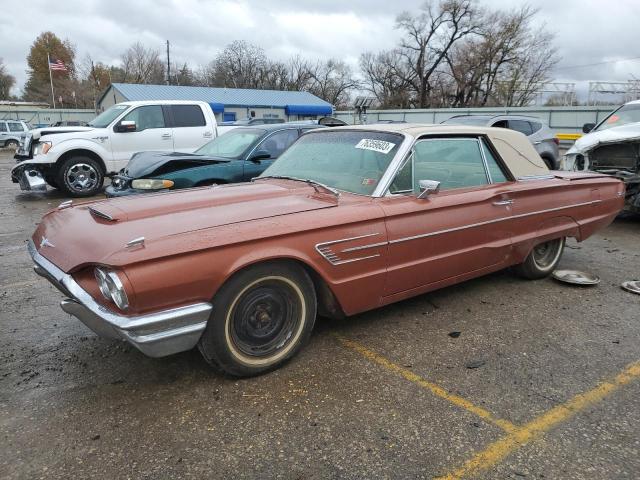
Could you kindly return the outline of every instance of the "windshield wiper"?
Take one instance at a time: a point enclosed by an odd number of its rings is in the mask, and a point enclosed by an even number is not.
[[[319,194],[318,186],[319,187],[331,193],[337,197],[341,196],[340,195],[339,191],[320,182],[314,180],[308,179],[299,178],[291,176],[277,175],[268,175],[254,178],[252,181],[271,178],[274,179],[283,179],[303,182],[312,185]]]

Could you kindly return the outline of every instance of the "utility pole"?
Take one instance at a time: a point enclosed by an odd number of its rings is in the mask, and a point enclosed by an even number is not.
[[[167,77],[166,81],[167,85],[170,85],[170,45],[169,40],[166,41],[167,57]]]

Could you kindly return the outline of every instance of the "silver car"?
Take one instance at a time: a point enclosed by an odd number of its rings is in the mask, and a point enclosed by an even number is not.
[[[538,153],[547,165],[549,169],[556,170],[560,168],[559,147],[559,140],[548,126],[535,117],[515,115],[501,115],[497,116],[487,115],[458,115],[450,118],[442,122],[444,124],[451,124],[485,126],[502,128],[506,128],[518,131],[526,135],[533,145]]]
[[[20,142],[20,137],[22,133],[28,131],[29,127],[25,122],[18,120],[0,120],[0,147],[8,147],[17,148]]]

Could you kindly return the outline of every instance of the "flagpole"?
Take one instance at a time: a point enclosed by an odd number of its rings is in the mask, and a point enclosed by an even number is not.
[[[54,89],[53,86],[52,75],[49,52],[47,55],[47,60],[49,71],[51,89],[52,95],[53,106],[54,110],[56,108],[55,99]]]

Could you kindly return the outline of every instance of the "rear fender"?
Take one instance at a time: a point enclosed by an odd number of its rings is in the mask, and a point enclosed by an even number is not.
[[[559,216],[544,220],[537,228],[535,235],[527,242],[521,244],[516,247],[515,256],[516,263],[522,263],[537,244],[562,237],[571,237],[581,239],[580,227],[573,217],[567,216]]]

